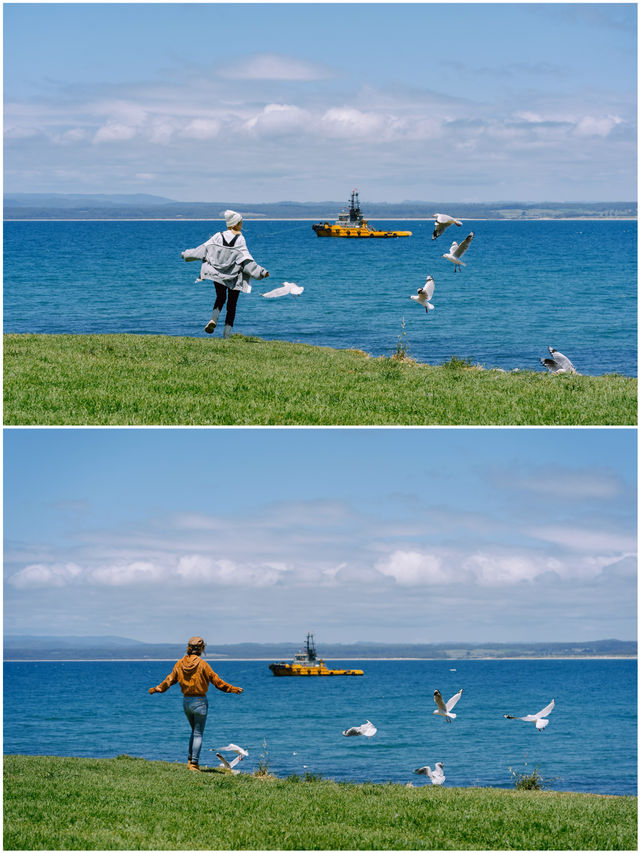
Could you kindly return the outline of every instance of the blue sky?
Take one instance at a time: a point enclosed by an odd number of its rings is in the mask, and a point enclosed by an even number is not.
[[[586,640],[636,637],[636,435],[633,429],[28,429],[8,429],[4,434],[5,632],[62,635],[112,634],[157,642],[183,642],[186,635],[201,634],[211,643],[298,640],[312,629],[320,642],[384,641],[390,642]]]
[[[636,195],[636,4],[539,3],[339,3],[53,4],[4,3],[5,192],[147,192],[187,201],[343,200],[356,185],[364,201],[441,200],[445,201],[634,200]]]

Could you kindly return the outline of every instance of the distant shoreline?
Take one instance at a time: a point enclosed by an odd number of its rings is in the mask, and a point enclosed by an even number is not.
[[[170,217],[166,218],[156,217],[149,218],[141,217],[127,218],[123,217],[111,218],[34,218],[17,218],[5,217],[3,222],[153,222],[209,222],[218,221],[219,217]],[[573,217],[477,218],[465,218],[463,222],[518,222],[525,223],[547,221],[593,221],[597,222],[632,221],[638,221],[638,217],[600,217],[578,216]],[[304,218],[268,217],[257,216],[257,217],[246,216],[243,222],[315,222],[319,220],[335,220],[335,213],[330,215]],[[371,217],[368,222],[383,221],[431,222],[433,217]]]
[[[637,656],[611,655],[601,655],[579,656],[522,656],[500,657],[454,658],[402,657],[341,658],[334,658],[330,660],[349,661],[364,663],[371,661],[429,661],[445,663],[455,662],[460,663],[495,661],[540,660],[637,660]],[[104,658],[38,659],[10,658],[4,659],[4,663],[14,662],[19,663],[41,663],[45,662],[60,663],[72,662],[83,663],[140,662],[169,662],[177,660],[176,656],[168,658],[152,658],[148,657],[130,658]],[[258,658],[237,657],[239,658],[205,657],[210,662],[220,663],[235,662],[274,662],[274,657]],[[331,662],[328,658],[325,662]]]

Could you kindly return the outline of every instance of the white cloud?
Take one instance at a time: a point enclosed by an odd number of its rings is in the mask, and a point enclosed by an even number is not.
[[[95,134],[93,139],[94,143],[113,142],[120,142],[130,140],[138,134],[138,127],[118,122],[108,122],[99,128]]]
[[[285,134],[310,128],[311,118],[310,114],[296,106],[285,104],[267,104],[261,112],[247,121],[246,125],[248,129],[258,134],[271,135]]]
[[[166,573],[162,568],[150,562],[136,561],[126,564],[101,567],[91,570],[87,576],[88,581],[97,585],[114,586],[118,587],[145,584],[153,584],[166,579]]]
[[[180,558],[177,568],[177,576],[188,584],[210,584],[228,586],[245,586],[258,587],[271,586],[277,583],[286,569],[275,564],[270,564],[257,566],[243,565],[228,559],[215,559],[201,555],[191,555]]]
[[[82,568],[74,563],[55,563],[51,564],[39,563],[29,565],[20,570],[9,578],[9,583],[17,589],[25,589],[39,587],[63,587],[82,576]]]
[[[371,142],[375,142],[386,128],[387,121],[384,116],[371,112],[363,112],[357,109],[344,106],[327,110],[322,116],[320,122],[320,128],[330,137],[347,138],[358,137],[356,138],[368,137]]]
[[[617,116],[603,116],[599,117],[589,116],[585,116],[578,121],[575,126],[575,131],[578,136],[594,136],[607,137],[615,127],[622,123],[622,119]]]
[[[454,573],[445,570],[442,559],[432,554],[415,551],[407,551],[399,550],[392,553],[389,558],[376,564],[381,574],[391,577],[400,585],[405,586],[428,585],[440,585],[460,582],[461,578]]]

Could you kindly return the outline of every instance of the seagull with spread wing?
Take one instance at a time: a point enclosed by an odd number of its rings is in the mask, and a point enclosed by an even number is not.
[[[537,713],[521,717],[517,717],[505,714],[504,717],[508,719],[516,719],[531,722],[535,722],[536,728],[541,732],[548,724],[549,720],[546,719],[553,709],[556,701],[552,699],[552,701],[543,709]]]
[[[424,285],[418,289],[416,295],[411,295],[410,298],[425,307],[425,311],[434,310],[434,307],[430,301],[433,295],[435,283],[432,276],[428,274]]]
[[[549,347],[550,358],[540,359],[541,363],[549,370],[551,374],[564,374],[571,373],[576,374],[577,372],[569,358],[564,355],[557,350],[550,346]]]
[[[471,232],[459,245],[455,240],[451,245],[449,252],[442,255],[442,257],[454,263],[454,272],[461,270],[461,266],[467,265],[459,259],[467,250],[474,236],[474,232]]]
[[[365,724],[357,727],[351,727],[343,731],[342,734],[347,737],[356,736],[360,736],[371,737],[375,735],[377,731],[377,729],[368,719]]]
[[[438,707],[433,713],[444,717],[449,724],[456,717],[456,714],[451,712],[454,707],[462,696],[463,689],[460,690],[445,703],[439,690],[434,690],[434,699]]]
[[[217,751],[216,756],[220,761],[222,766],[226,769],[231,770],[235,775],[241,771],[234,769],[238,763],[248,756],[249,752],[245,749],[232,743],[231,742],[228,746],[220,748],[220,751],[230,751],[236,753],[236,757],[229,761]]]
[[[263,298],[278,298],[289,294],[295,297],[299,295],[304,291],[304,287],[300,286],[293,282],[287,282],[285,281],[282,286],[263,294]]]
[[[437,213],[433,214],[434,220],[434,230],[432,235],[432,239],[436,239],[450,226],[454,224],[457,226],[461,226],[462,222],[446,214]]]
[[[437,762],[433,771],[429,765],[415,769],[414,773],[428,776],[433,785],[442,785],[446,778],[444,775],[442,762]]]

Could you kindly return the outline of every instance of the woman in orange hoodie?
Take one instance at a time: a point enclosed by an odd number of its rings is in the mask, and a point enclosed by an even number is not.
[[[243,688],[233,686],[223,681],[201,657],[205,647],[205,641],[200,637],[191,637],[188,642],[186,655],[176,663],[171,673],[158,686],[149,688],[149,694],[166,692],[172,684],[179,682],[183,695],[183,707],[192,731],[189,746],[188,769],[199,771],[199,757],[208,709],[207,691],[210,683],[223,692],[232,693],[243,693]]]

